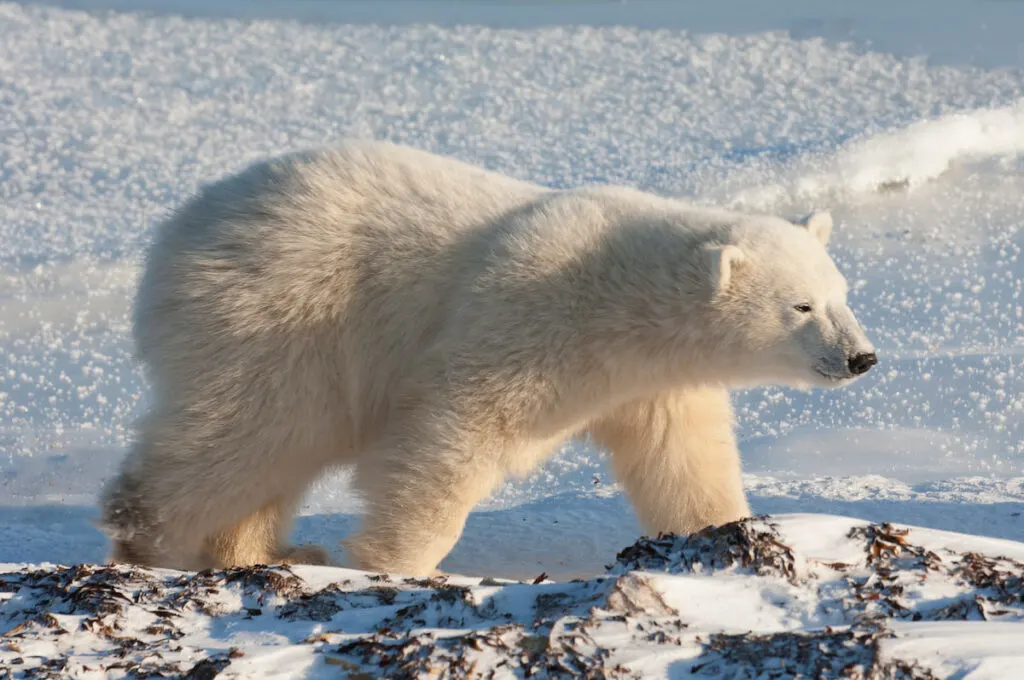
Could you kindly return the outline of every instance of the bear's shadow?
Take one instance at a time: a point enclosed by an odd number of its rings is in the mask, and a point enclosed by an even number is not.
[[[634,543],[642,533],[627,499],[623,495],[599,496],[573,492],[560,494],[510,508],[472,512],[459,542],[439,567],[446,572],[472,576],[518,579],[532,579],[542,573],[555,580],[593,577],[614,561],[618,552]],[[884,521],[1013,540],[1024,541],[1024,502],[969,504],[915,500],[871,500],[844,501],[815,498],[750,497],[752,509],[756,514],[820,513],[880,522]],[[295,539],[323,544],[338,559],[345,559],[337,542],[356,529],[359,517],[355,514],[328,514],[299,517],[296,523]]]
[[[620,494],[600,496],[577,493],[563,493],[511,508],[472,512],[461,540],[441,564],[443,571],[467,575],[530,580],[543,573],[556,580],[594,576],[614,561],[617,553],[636,541],[641,532],[626,498]],[[886,521],[1021,541],[1024,537],[1024,502],[973,504],[911,500],[871,500],[842,501],[817,498],[750,497],[754,513],[821,513],[858,518],[875,522]],[[98,516],[94,506],[53,504],[28,506],[0,506],[0,563],[43,563],[68,564],[105,562],[108,547],[104,537],[91,522]],[[359,516],[353,513],[329,513],[297,517],[293,538],[298,542],[320,542],[338,561],[345,558],[338,542],[357,528]]]

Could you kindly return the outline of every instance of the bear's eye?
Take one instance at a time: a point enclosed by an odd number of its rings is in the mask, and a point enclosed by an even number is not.
[[[812,312],[812,306],[809,304],[799,304],[794,306],[795,310],[802,313],[808,313]]]

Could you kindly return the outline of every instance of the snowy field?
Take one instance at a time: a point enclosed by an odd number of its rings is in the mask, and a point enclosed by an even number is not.
[[[150,228],[199,186],[266,155],[360,136],[411,144],[554,187],[614,181],[705,202],[794,216],[829,207],[838,222],[831,249],[853,286],[852,305],[879,350],[881,365],[850,388],[825,393],[764,388],[735,394],[747,484],[754,511],[779,517],[796,553],[829,562],[846,539],[805,538],[818,527],[841,538],[853,523],[821,514],[975,534],[972,539],[914,529],[908,539],[1024,560],[1024,537],[1024,46],[1024,2],[945,0],[852,3],[724,1],[720,2],[540,3],[127,0],[69,0],[48,4],[0,2],[0,563],[102,563],[106,544],[92,525],[97,490],[127,449],[132,420],[144,411],[148,393],[130,356],[127,313]],[[506,484],[471,516],[464,537],[441,567],[457,574],[516,579],[594,577],[639,538],[639,528],[599,454],[582,441],[570,443],[536,475]],[[812,630],[839,622],[784,603],[826,602],[822,587],[765,585],[745,577],[700,585],[727,598],[764,597],[746,631]],[[325,480],[310,494],[295,527],[298,540],[335,544],[354,527],[359,509],[341,477]],[[1024,626],[990,620],[991,647],[965,645],[961,662],[934,660],[933,672],[997,678],[1024,661]],[[936,623],[916,631],[918,656],[959,636]],[[703,618],[692,628],[732,632],[747,624]],[[301,573],[316,591],[336,577],[308,569]],[[666,596],[694,586],[692,574],[659,588]],[[1017,579],[1017,606],[998,616],[1018,621],[1024,590]],[[290,669],[285,651],[280,672],[304,675],[312,657]],[[1008,666],[970,664],[987,654]],[[693,635],[675,653],[695,655]],[[0,578],[0,631],[7,590]],[[678,673],[664,664],[642,672]]]

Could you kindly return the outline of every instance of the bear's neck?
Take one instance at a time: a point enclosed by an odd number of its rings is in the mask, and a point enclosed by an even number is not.
[[[643,393],[693,384],[723,383],[723,378],[733,372],[728,365],[728,351],[708,320],[709,290],[701,256],[709,235],[702,230],[684,231],[666,220],[651,219],[642,223],[608,224],[600,247],[592,249],[570,274],[577,282],[561,288],[575,292],[561,302],[563,326],[568,330],[564,348],[601,366],[611,391],[624,394]]]
[[[688,310],[679,306],[667,309],[650,300],[634,300],[632,304],[615,302],[602,309],[595,309],[591,323],[585,323],[567,344],[566,348],[580,356],[591,357],[595,364],[601,366],[611,392],[640,396],[651,392],[688,386],[725,383],[732,371],[726,357],[722,357],[717,338],[712,337],[699,309]]]

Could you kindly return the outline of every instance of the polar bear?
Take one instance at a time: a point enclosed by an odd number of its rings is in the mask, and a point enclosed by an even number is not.
[[[206,187],[156,230],[134,305],[134,340],[151,385],[153,404],[118,475],[104,490],[102,524],[113,540],[112,560],[187,570],[275,562],[327,562],[327,554],[316,546],[287,546],[290,518],[308,485],[331,466],[354,465],[353,486],[366,502],[361,529],[345,542],[351,567],[412,575],[430,575],[457,541],[469,511],[509,474],[526,474],[567,438],[587,434],[605,449],[646,531],[685,533],[748,516],[728,388],[771,383],[827,387],[846,385],[876,364],[875,351],[846,303],[847,284],[825,249],[833,223],[828,213],[816,212],[800,222],[697,206],[614,185],[554,190],[479,169],[463,162],[388,143],[353,142],[340,147],[277,157]]]

